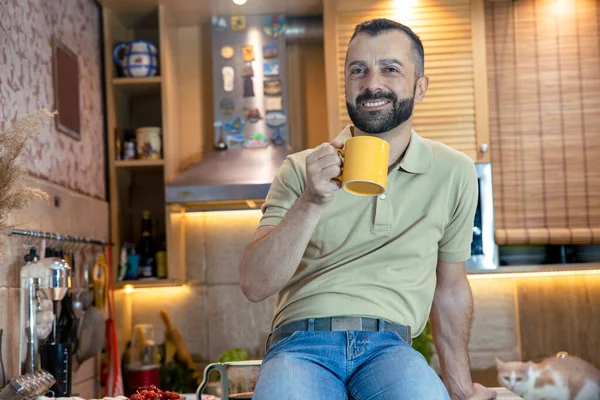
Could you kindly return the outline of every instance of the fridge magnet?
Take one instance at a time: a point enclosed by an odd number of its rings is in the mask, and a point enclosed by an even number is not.
[[[235,105],[234,101],[230,98],[225,98],[221,100],[220,105],[220,110],[223,114],[227,115],[231,115],[235,109]]]
[[[254,76],[254,72],[251,64],[249,63],[247,63],[242,67],[241,72],[241,76],[244,77],[252,77]]]
[[[244,147],[249,148],[263,148],[268,146],[269,144],[267,139],[264,134],[263,134],[259,132],[256,132],[251,135],[249,139],[245,141],[244,146]]]
[[[257,123],[260,119],[261,121],[262,117],[258,108],[253,108],[247,107],[245,108],[244,109],[244,115],[248,122],[253,123]]]
[[[227,145],[224,139],[223,138],[223,125],[221,121],[215,121],[213,125],[215,129],[215,137],[216,139],[213,144],[213,148],[216,150],[225,150],[227,149]]]
[[[281,128],[277,128],[273,133],[270,139],[273,144],[276,145],[283,145],[285,144],[285,140],[283,137],[283,131]]]
[[[287,118],[284,113],[283,113],[279,111],[272,111],[265,114],[265,121],[267,125],[268,126],[272,128],[279,128],[285,125],[287,121]]]
[[[265,25],[263,29],[266,34],[270,36],[277,37],[283,34],[285,29],[285,16],[281,15],[274,15],[265,17]]]
[[[265,111],[279,111],[283,109],[282,106],[282,98],[283,97],[280,96],[276,97],[265,97],[264,99]]]
[[[232,58],[234,54],[234,50],[233,47],[229,46],[223,46],[221,50],[221,55],[224,59],[228,59]]]
[[[268,62],[270,63],[265,63],[263,64],[264,76],[278,76],[279,74],[279,62]]]
[[[244,123],[240,117],[238,117],[233,120],[226,122],[225,122],[223,126],[226,131],[232,134],[238,134],[242,132],[244,127]]]
[[[254,91],[253,82],[251,77],[243,77],[244,82],[243,83],[243,97],[253,97],[255,96]]]
[[[243,59],[245,62],[249,62],[255,60],[254,51],[254,46],[250,45],[244,45],[242,48]]]
[[[227,138],[227,146],[230,148],[243,148],[244,146],[244,139],[245,139],[243,134],[239,134],[235,135],[228,135]]]
[[[281,94],[281,81],[279,80],[268,80],[263,82],[264,90],[264,94],[268,96],[276,96]]]
[[[212,16],[211,18],[211,22],[213,27],[215,31],[220,32],[225,31],[227,28],[227,23],[225,17],[219,16]]]
[[[223,90],[227,92],[229,92],[233,91],[234,83],[233,85],[234,77],[234,71],[233,67],[229,66],[226,66],[222,68]]]
[[[231,19],[231,29],[237,31],[243,30],[246,29],[246,20],[245,16],[232,16]]]
[[[278,55],[278,50],[277,45],[271,44],[263,46],[263,57],[267,59],[272,58],[276,58]]]

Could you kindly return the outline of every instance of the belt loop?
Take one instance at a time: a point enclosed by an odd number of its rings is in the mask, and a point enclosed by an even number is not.
[[[273,332],[270,332],[265,342],[265,354],[267,353],[270,347],[270,340],[272,336]]]
[[[382,319],[378,319],[378,331],[380,332],[384,332],[385,328],[385,321]]]
[[[315,324],[315,319],[313,318],[309,318],[308,321],[308,331],[313,333]]]

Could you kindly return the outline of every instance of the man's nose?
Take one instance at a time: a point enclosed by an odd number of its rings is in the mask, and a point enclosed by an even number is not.
[[[383,84],[378,73],[370,73],[364,83],[364,85],[362,89],[364,91],[368,90],[372,93],[376,93],[382,91],[383,89]]]

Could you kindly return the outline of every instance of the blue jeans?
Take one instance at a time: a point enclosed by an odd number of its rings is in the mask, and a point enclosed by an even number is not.
[[[268,350],[263,361],[252,400],[376,400],[449,400],[449,395],[441,380],[422,355],[407,344],[394,332],[345,331],[298,331],[276,343]]]

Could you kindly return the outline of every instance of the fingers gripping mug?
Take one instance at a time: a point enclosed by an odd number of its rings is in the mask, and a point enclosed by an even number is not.
[[[342,174],[336,178],[342,183],[342,187],[349,193],[362,196],[375,196],[384,193],[386,189],[390,147],[387,141],[371,136],[358,136],[348,139],[345,143],[344,149],[337,149],[342,159]]]

